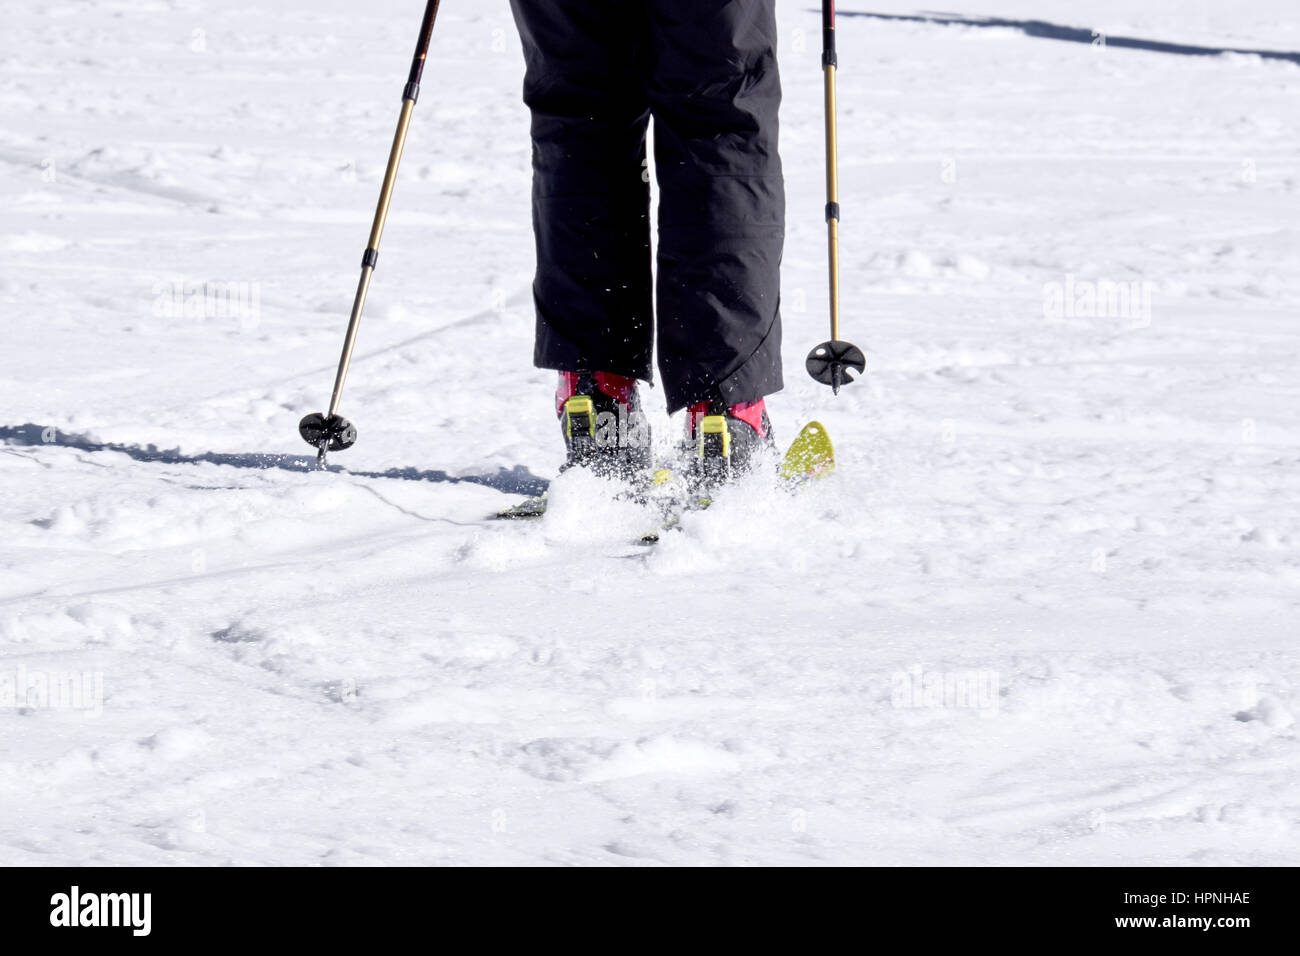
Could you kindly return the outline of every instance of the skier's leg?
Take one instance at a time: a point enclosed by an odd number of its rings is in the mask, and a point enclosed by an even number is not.
[[[543,368],[596,371],[649,380],[651,376],[652,320],[648,182],[645,175],[645,137],[648,118],[644,63],[645,49],[640,0],[510,0],[527,60],[523,96],[532,113],[533,173],[533,214],[537,259],[534,293],[537,321],[534,363]]]
[[[776,60],[775,0],[650,0],[652,43],[650,102],[655,121],[656,167],[660,186],[657,309],[660,367],[670,412],[705,400],[726,407],[755,402],[783,387],[780,358],[779,273],[784,231],[784,188],[777,148],[777,114],[781,93]]]

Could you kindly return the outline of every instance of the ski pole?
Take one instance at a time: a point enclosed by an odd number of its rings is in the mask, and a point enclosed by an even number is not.
[[[402,99],[402,106],[385,173],[370,235],[362,260],[361,273],[352,308],[327,413],[311,413],[300,420],[299,431],[303,440],[317,448],[317,467],[324,467],[326,452],[345,449],[355,443],[357,436],[355,426],[337,414],[343,388],[352,358],[361,316],[378,256],[378,251],[413,110],[418,97],[420,83],[440,0],[427,0],[416,48]]]
[[[836,100],[835,82],[837,65],[834,0],[822,0],[822,24],[823,42],[822,65],[824,81],[827,201],[825,211],[828,233],[828,247],[830,322],[830,340],[815,346],[806,359],[807,372],[817,381],[832,387],[834,393],[838,394],[840,386],[854,380],[851,369],[860,373],[865,370],[865,356],[857,347],[840,339],[840,308],[838,230],[840,211],[838,200]]]

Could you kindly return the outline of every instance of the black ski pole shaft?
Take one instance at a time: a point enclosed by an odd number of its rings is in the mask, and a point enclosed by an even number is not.
[[[414,107],[419,95],[420,84],[440,0],[427,0],[420,31],[407,82],[403,90],[401,111],[393,140],[370,234],[362,259],[360,278],[358,282],[327,412],[324,416],[315,413],[304,418],[299,427],[301,437],[318,448],[318,463],[323,464],[326,451],[349,447],[356,440],[355,428],[337,415],[354,350],[361,317],[377,262],[379,248]]]
[[[836,98],[836,73],[838,65],[835,37],[835,13],[834,0],[822,0],[822,34],[823,38],[822,67],[824,78],[825,136],[826,154],[826,198],[825,214],[827,229],[830,340],[815,347],[807,357],[806,368],[813,378],[832,387],[834,393],[838,394],[841,385],[854,381],[849,369],[856,369],[859,373],[865,370],[865,357],[857,347],[840,339],[839,221]]]

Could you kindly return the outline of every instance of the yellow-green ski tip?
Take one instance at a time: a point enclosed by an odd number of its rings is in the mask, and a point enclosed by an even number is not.
[[[814,421],[807,424],[792,444],[784,457],[780,470],[781,477],[787,480],[800,480],[824,477],[834,471],[835,463],[833,445],[825,428],[818,422]]]

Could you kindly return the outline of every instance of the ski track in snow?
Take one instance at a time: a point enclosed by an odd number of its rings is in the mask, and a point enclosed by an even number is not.
[[[0,674],[0,864],[841,864],[845,863],[1274,864],[1300,861],[1298,688],[1300,309],[1300,67],[1249,55],[1190,56],[1049,40],[1012,29],[847,16],[919,11],[893,2],[842,9],[839,26],[845,335],[867,349],[869,374],[835,399],[803,375],[802,355],[825,335],[820,88],[816,11],[782,8],[783,139],[790,217],[783,281],[788,388],[769,403],[783,441],[817,417],[838,441],[840,472],[795,498],[754,477],[648,549],[629,544],[648,517],[569,474],[545,522],[507,525],[483,519],[555,472],[562,449],[550,406],[551,374],[531,368],[529,154],[518,45],[505,2],[443,6],[343,407],[362,436],[329,473],[307,472],[296,420],[325,404],[418,19],[418,6],[382,0],[365,19],[339,0],[228,8],[191,0],[154,5],[41,0],[8,17],[0,52]],[[1033,19],[1162,42],[1296,52],[1300,30],[1283,0],[1188,10],[1174,3],[960,2],[955,14]],[[1125,315],[1053,312],[1051,290],[1149,282]],[[16,681],[87,676],[85,708],[13,704]],[[247,309],[232,315],[187,294],[203,283],[241,283]],[[681,426],[656,414],[663,441]]]

